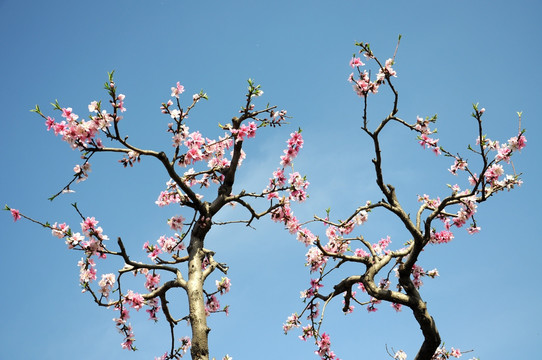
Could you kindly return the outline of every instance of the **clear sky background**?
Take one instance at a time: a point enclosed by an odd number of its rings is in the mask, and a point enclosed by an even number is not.
[[[486,360],[536,358],[542,343],[540,269],[541,236],[539,229],[540,213],[541,100],[540,45],[542,5],[537,1],[221,1],[139,0],[91,1],[4,1],[0,2],[0,103],[2,108],[0,201],[42,220],[67,222],[78,229],[78,217],[68,204],[77,201],[84,214],[95,216],[111,238],[122,236],[134,258],[145,259],[141,245],[169,232],[165,219],[182,212],[172,207],[160,209],[153,204],[168,178],[157,162],[147,158],[133,168],[123,169],[116,155],[95,156],[91,178],[75,187],[77,193],[46,201],[70,179],[79,154],[46,130],[41,118],[27,111],[38,104],[50,114],[48,104],[56,99],[83,117],[91,100],[108,99],[102,87],[108,72],[115,68],[118,90],[126,95],[126,112],[120,128],[140,147],[171,151],[171,139],[165,131],[168,118],[160,114],[159,105],[170,97],[170,87],[180,80],[190,95],[203,89],[211,99],[198,105],[190,119],[190,126],[212,138],[222,133],[215,124],[228,122],[243,103],[247,78],[254,78],[266,92],[258,104],[274,103],[294,117],[287,128],[259,131],[257,138],[246,143],[247,158],[238,176],[237,189],[262,190],[276,165],[289,133],[301,126],[306,144],[294,166],[310,180],[310,200],[295,212],[305,221],[331,207],[333,218],[343,218],[367,200],[380,200],[374,180],[368,139],[360,129],[362,103],[346,81],[355,41],[370,42],[375,53],[383,60],[392,56],[398,34],[404,35],[396,60],[396,87],[400,93],[399,115],[410,121],[439,113],[438,136],[447,148],[466,155],[465,146],[475,142],[475,123],[469,115],[473,101],[486,108],[486,132],[491,139],[503,141],[517,134],[517,111],[523,111],[523,125],[527,130],[528,146],[514,161],[517,172],[523,172],[524,186],[479,206],[478,223],[483,232],[472,237],[460,230],[451,244],[432,247],[422,254],[421,266],[440,269],[440,278],[425,281],[422,293],[448,347],[454,346]],[[14,224],[7,211],[0,218],[0,271],[4,280],[0,298],[0,359],[151,359],[169,348],[169,328],[163,318],[156,324],[146,320],[147,313],[131,311],[138,353],[120,349],[121,338],[111,320],[117,313],[97,306],[78,288],[78,253],[68,251],[64,243],[28,221]],[[304,264],[306,248],[269,219],[256,223],[257,231],[240,226],[213,227],[206,245],[217,252],[217,260],[229,263],[232,291],[220,300],[232,306],[229,318],[219,313],[209,318],[211,355],[220,358],[227,353],[235,359],[315,359],[314,345],[297,340],[298,333],[283,335],[282,324],[291,313],[303,309],[298,292],[308,287],[310,276]],[[385,346],[405,350],[412,359],[423,339],[410,311],[396,313],[387,304],[371,315],[361,306],[345,317],[339,299],[329,305],[324,329],[331,333],[334,350],[341,359],[387,359]],[[414,134],[395,126],[384,134],[384,169],[387,181],[397,187],[399,198],[411,214],[417,210],[416,194],[447,195],[446,183],[466,182],[449,174],[450,160],[420,149]],[[395,220],[374,212],[362,233],[373,242],[389,234],[397,247],[409,239]],[[390,110],[390,93],[384,90],[369,103],[372,123]],[[175,299],[169,296],[179,317],[186,315],[184,294]],[[99,271],[113,271],[123,266],[116,262],[109,266],[99,264]],[[177,336],[190,335],[190,328],[178,326]]]

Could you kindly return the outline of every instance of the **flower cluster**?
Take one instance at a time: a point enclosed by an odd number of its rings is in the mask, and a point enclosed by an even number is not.
[[[287,182],[284,172],[286,166],[289,166],[298,154],[303,145],[303,139],[301,133],[301,129],[297,132],[291,133],[287,143],[287,147],[284,151],[284,156],[282,154],[280,163],[282,167],[273,172],[273,177],[269,179],[269,183],[264,192],[268,199],[279,199],[278,190],[289,190],[289,196],[280,198],[280,206],[275,209],[271,212],[272,221],[284,223],[287,229],[293,234],[303,231],[298,240],[305,242],[313,238],[312,234],[307,230],[302,231],[301,225],[290,207],[290,202],[293,201],[303,202],[307,197],[306,190],[309,186],[309,182],[297,172],[291,173]]]
[[[85,162],[82,166],[78,165],[75,166],[73,170],[77,178],[77,182],[83,181],[87,179],[88,178],[88,174],[91,170],[91,166],[89,162]]]
[[[285,324],[283,324],[283,330],[286,335],[292,328],[296,327],[296,328],[300,326],[302,324],[301,323],[297,314],[298,313],[295,313],[293,314],[287,318],[287,320]]]
[[[375,81],[371,81],[370,78],[369,72],[366,70],[361,71],[360,68],[366,65],[358,57],[354,56],[350,61],[350,66],[358,71],[358,79],[354,79],[354,73],[351,73],[348,78],[349,82],[353,83],[353,88],[357,95],[361,97],[366,97],[369,93],[376,94],[380,85],[386,82],[385,81],[391,77],[396,77],[396,72],[391,66],[395,63],[391,58],[386,60],[384,67],[380,66]],[[365,52],[362,49],[360,53]]]
[[[244,141],[245,137],[250,138],[254,138],[256,133],[257,127],[258,126],[254,123],[256,122],[251,122],[247,125],[245,124],[241,124],[239,128],[235,129],[231,128],[230,131],[233,136],[235,139],[235,143],[239,142]]]
[[[429,135],[434,134],[437,130],[431,130],[429,126],[430,123],[434,123],[436,120],[436,115],[431,118],[422,118],[417,116],[416,122],[411,128],[421,134],[417,138],[420,145],[424,148],[430,149],[437,155],[441,154],[441,149],[438,143],[439,139],[435,139],[430,137]]]
[[[62,136],[62,140],[67,142],[73,148],[84,150],[90,148],[103,148],[101,139],[96,137],[100,131],[108,132],[108,129],[114,121],[119,121],[122,117],[117,115],[117,109],[123,112],[127,110],[124,106],[125,94],[116,94],[114,83],[108,84],[108,89],[112,98],[111,103],[114,110],[113,114],[101,109],[101,102],[93,101],[88,105],[88,109],[91,114],[89,120],[79,120],[79,116],[73,112],[71,107],[62,108],[56,101],[53,105],[55,110],[61,111],[61,115],[65,120],[58,122],[53,118],[44,116],[38,106],[33,111],[41,115],[46,119],[45,124],[48,131],[52,129],[55,134]]]
[[[454,349],[453,346],[450,351],[447,351],[445,347],[444,346],[440,346],[436,351],[432,358],[432,360],[446,360],[450,358],[451,357],[458,358],[462,356],[462,352],[458,349]]]
[[[208,317],[211,313],[220,311],[220,304],[216,296],[212,295],[207,297],[207,299],[205,307],[205,312]]]
[[[325,333],[323,333],[320,337],[320,339],[316,342],[318,349],[315,353],[320,356],[321,360],[331,360],[335,359],[339,360],[336,356],[333,351],[330,350],[330,346],[331,344],[329,335]]]
[[[156,296],[154,298],[147,300],[147,306],[149,306],[149,309],[146,309],[146,311],[149,315],[149,320],[152,320],[156,322],[158,321],[157,313],[158,313],[160,309],[159,300]]]
[[[420,288],[423,284],[422,277],[426,276],[433,279],[439,276],[441,276],[440,275],[437,269],[426,271],[420,266],[416,264],[414,264],[411,271],[413,284],[416,288]],[[396,277],[400,277],[399,276],[398,268],[394,268],[395,273]],[[397,309],[400,309],[400,306],[395,306],[395,304],[391,304]]]
[[[140,162],[140,158],[141,156],[137,151],[132,150],[128,151],[127,156],[124,156],[119,162],[125,167],[129,166],[132,167],[136,162]]]
[[[132,290],[128,290],[125,296],[124,297],[124,302],[131,306],[133,308],[137,310],[141,309],[144,305],[145,301],[142,295],[138,293],[133,292]]]
[[[102,278],[99,282],[98,284],[100,287],[99,291],[104,297],[108,298],[116,281],[115,276],[114,274],[110,273],[108,274],[102,274]]]
[[[158,198],[155,202],[159,207],[162,207],[174,203],[181,203],[189,201],[187,196],[183,194],[176,183],[171,179],[166,183],[166,190],[161,192]]]

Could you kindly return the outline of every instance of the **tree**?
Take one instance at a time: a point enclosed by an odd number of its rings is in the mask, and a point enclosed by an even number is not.
[[[105,86],[110,98],[111,111],[107,111],[100,101],[92,101],[88,107],[90,114],[89,120],[79,119],[71,107],[62,107],[57,101],[52,104],[65,120],[59,121],[42,113],[39,106],[32,110],[44,118],[48,131],[52,130],[73,148],[81,151],[83,163],[74,167],[73,179],[49,200],[71,191],[72,183],[86,180],[90,171],[90,158],[99,153],[120,153],[125,156],[119,161],[124,167],[133,166],[145,156],[159,161],[170,178],[166,190],[161,192],[156,203],[159,207],[177,203],[189,214],[186,218],[181,215],[172,216],[167,222],[171,229],[178,232],[173,236],[161,236],[155,244],[144,243],[143,247],[150,261],[145,263],[132,260],[120,236],[117,241],[118,249],[114,250],[95,217],[84,216],[75,202],[73,207],[81,217],[82,235],[65,223],[43,223],[6,206],[16,221],[22,217],[51,230],[53,235],[64,240],[69,248],[83,253],[84,257],[79,261],[81,286],[99,306],[112,307],[120,314],[115,320],[117,328],[124,337],[122,348],[136,350],[134,333],[128,320],[130,310],[146,307],[151,320],[158,321],[157,315],[161,310],[171,329],[171,345],[169,351],[159,358],[163,360],[181,358],[189,347],[192,359],[209,359],[207,315],[219,312],[228,313],[228,306],[222,307],[216,295],[227,293],[231,284],[227,276],[216,281],[216,290],[211,291],[204,289],[205,281],[217,269],[226,275],[229,266],[215,260],[215,252],[205,247],[205,237],[213,226],[243,223],[250,227],[252,222],[268,214],[276,214],[291,201],[304,201],[308,182],[297,172],[290,172],[288,180],[285,173],[303,145],[301,130],[292,133],[278,169],[274,172],[266,189],[260,192],[248,192],[243,190],[236,194],[232,193],[237,171],[244,158],[243,142],[256,136],[258,128],[282,126],[286,119],[286,111],[267,105],[261,110],[255,110],[254,99],[262,95],[263,91],[249,79],[246,100],[239,113],[226,125],[218,125],[226,133],[216,141],[206,138],[198,131],[190,132],[186,121],[193,108],[203,99],[209,99],[205,93],[194,94],[190,105],[184,108],[180,99],[185,87],[178,82],[171,90],[171,97],[176,101],[169,100],[161,105],[162,113],[173,119],[166,129],[172,135],[173,151],[169,156],[163,151],[147,150],[134,146],[120,130],[120,123],[123,118],[125,95],[119,93],[111,72]],[[188,301],[188,314],[180,317],[170,311],[168,291],[178,288],[183,289]],[[124,264],[117,274],[103,274],[96,288],[97,264],[109,256],[121,258]],[[247,211],[247,219],[218,222],[212,219],[227,205],[239,205]],[[121,279],[128,273],[144,275],[145,294],[121,286]],[[191,337],[180,338],[181,345],[176,347],[175,326],[183,321],[189,322],[192,332]],[[198,188],[206,188],[216,186],[216,193],[212,201],[206,201]],[[263,210],[257,211],[248,200],[265,198],[270,202]],[[99,134],[119,147],[107,147]],[[193,166],[182,174],[178,171]]]
[[[331,350],[329,334],[320,331],[326,306],[334,297],[343,296],[342,311],[346,314],[353,312],[355,303],[366,306],[369,313],[377,311],[377,305],[387,301],[398,312],[405,306],[411,310],[422,331],[424,340],[414,360],[447,359],[451,356],[460,357],[463,353],[453,348],[449,351],[444,348],[438,329],[419,290],[423,283],[422,278],[436,278],[439,274],[437,269],[425,270],[417,263],[427,245],[446,244],[454,238],[452,229],[466,227],[469,235],[481,231],[475,220],[476,207],[503,190],[510,190],[523,183],[511,163],[511,156],[526,146],[526,140],[521,125],[521,113],[519,113],[519,129],[517,135],[505,142],[493,141],[484,133],[482,120],[485,110],[474,103],[472,115],[477,124],[476,145],[466,147],[475,160],[446,149],[432,135],[437,132],[429,127],[437,121],[437,116],[419,118],[412,124],[398,116],[399,95],[392,82],[397,73],[393,70],[397,49],[392,58],[382,62],[375,56],[368,43],[357,43],[360,52],[369,61],[376,62],[377,74],[375,80],[371,80],[370,72],[360,69],[365,65],[360,58],[354,55],[350,63],[357,73],[352,73],[349,78],[355,92],[363,101],[362,123],[361,128],[373,144],[374,154],[372,161],[377,184],[382,196],[380,200],[368,201],[357,208],[344,220],[332,220],[329,208],[325,217],[315,216],[314,221],[325,225],[326,244],[306,227],[298,229],[297,238],[307,246],[312,245],[306,255],[310,272],[318,275],[301,295],[306,305],[300,314],[295,313],[290,316],[284,326],[285,332],[302,325],[300,318],[305,314],[309,323],[302,328],[302,339],[314,338],[321,360],[336,359],[336,354]],[[421,204],[413,217],[405,209],[399,199],[395,187],[384,180],[381,135],[385,128],[394,123],[418,134],[417,139],[422,147],[454,160],[449,170],[452,175],[463,175],[469,179],[465,185],[448,185],[448,196],[435,198],[425,194],[416,196]],[[392,251],[390,235],[374,242],[361,235],[352,235],[355,228],[366,223],[370,212],[379,210],[390,212],[401,223],[406,235]],[[369,97],[386,85],[393,95],[390,113],[375,126],[370,123],[367,110]],[[333,290],[326,292],[320,289],[324,286],[325,280],[333,275],[342,277],[341,281],[331,280]],[[398,360],[406,360],[406,353],[401,350],[389,355]],[[356,295],[355,286],[368,296],[367,301]],[[505,175],[503,164],[508,164],[512,169],[513,175]],[[288,226],[291,219],[286,215],[280,219]],[[355,271],[346,270],[336,273],[353,264]]]
[[[475,165],[465,157],[444,148],[432,136],[436,131],[429,128],[437,119],[436,115],[410,123],[398,116],[398,93],[393,85],[395,56],[381,63],[366,43],[358,43],[360,53],[376,63],[377,73],[375,81],[369,72],[360,70],[364,65],[360,57],[354,56],[349,64],[358,72],[349,76],[355,92],[363,99],[362,129],[372,141],[374,152],[373,162],[376,180],[383,198],[375,202],[369,201],[359,206],[344,220],[331,221],[331,210],[323,217],[315,216],[313,221],[325,224],[327,245],[293,215],[289,202],[304,202],[308,181],[293,169],[288,180],[284,173],[304,143],[300,131],[292,133],[278,169],[263,192],[232,192],[236,171],[243,158],[243,141],[254,136],[258,127],[281,126],[287,114],[269,106],[257,111],[251,101],[263,93],[250,79],[246,102],[237,116],[228,124],[219,126],[227,133],[218,140],[204,139],[199,132],[189,132],[186,117],[196,104],[207,97],[203,92],[194,95],[192,103],[184,110],[178,98],[185,90],[178,82],[170,95],[176,99],[162,104],[162,111],[175,121],[167,126],[173,136],[173,155],[134,147],[119,130],[120,112],[124,112],[124,95],[118,93],[111,73],[105,87],[109,93],[113,110],[109,114],[97,100],[89,104],[90,121],[79,121],[72,109],[53,104],[66,120],[58,122],[42,113],[39,107],[33,110],[46,120],[46,125],[83,154],[83,164],[74,167],[74,179],[52,198],[69,191],[73,182],[86,179],[90,170],[89,159],[98,152],[119,152],[125,154],[121,164],[133,166],[142,157],[152,157],[160,161],[171,179],[157,201],[160,206],[176,203],[192,212],[191,221],[179,215],[168,219],[169,227],[182,233],[160,238],[157,245],[147,243],[143,246],[152,262],[144,263],[131,260],[122,241],[118,239],[118,252],[106,247],[107,238],[95,218],[84,216],[75,203],[74,207],[80,215],[83,235],[74,232],[65,224],[42,223],[6,206],[16,220],[23,217],[51,229],[55,236],[65,239],[69,248],[85,252],[85,257],[80,262],[82,288],[101,306],[113,306],[120,312],[116,325],[124,335],[123,347],[135,350],[132,329],[128,321],[128,306],[137,310],[146,305],[151,318],[156,320],[156,313],[161,309],[171,328],[171,348],[161,359],[180,358],[190,346],[192,359],[207,359],[209,355],[207,317],[210,313],[229,310],[221,307],[215,295],[227,292],[231,282],[225,277],[216,282],[217,290],[212,292],[204,290],[205,279],[216,269],[227,273],[227,264],[216,262],[214,252],[204,247],[204,240],[211,227],[236,222],[250,226],[253,220],[269,214],[274,221],[284,223],[287,229],[306,245],[312,245],[307,254],[307,264],[318,276],[303,293],[306,305],[300,314],[293,314],[284,326],[285,331],[301,326],[300,318],[306,313],[310,324],[303,327],[302,339],[313,338],[318,348],[317,353],[322,359],[335,359],[328,334],[320,331],[325,307],[335,297],[343,295],[343,312],[353,312],[352,302],[367,306],[368,312],[375,312],[382,301],[389,302],[399,312],[403,306],[410,308],[419,324],[425,339],[416,357],[420,360],[459,357],[462,353],[457,349],[446,350],[442,345],[438,330],[419,291],[423,277],[438,277],[438,270],[426,271],[417,264],[423,250],[430,244],[447,243],[453,239],[452,227],[460,228],[472,221],[467,232],[474,234],[480,230],[474,218],[478,204],[484,202],[497,193],[522,184],[518,174],[504,176],[503,162],[511,164],[510,157],[525,146],[526,140],[520,123],[518,134],[502,144],[491,140],[483,133],[482,119],[485,109],[474,104],[472,115],[478,126],[477,143],[467,148],[479,161]],[[417,197],[421,203],[413,220],[400,202],[394,186],[384,181],[380,136],[384,128],[395,122],[418,134],[420,146],[453,159],[451,174],[465,173],[468,178],[468,186],[449,185],[450,193],[443,200],[426,195]],[[390,236],[376,242],[367,240],[362,236],[350,236],[356,226],[363,225],[373,210],[387,210],[401,222],[409,237],[401,248],[390,250]],[[386,85],[393,95],[391,111],[375,128],[370,126],[367,99]],[[93,258],[104,258],[108,255],[120,257],[125,263],[118,275],[103,274],[97,291],[90,285],[96,278],[96,264]],[[169,310],[167,292],[176,287],[186,291],[189,305],[188,315],[182,318],[174,318]],[[217,223],[213,218],[227,204],[237,204],[248,211],[248,219]],[[147,293],[143,294],[121,288],[120,278],[130,272],[145,275]],[[326,294],[319,290],[323,285],[324,279],[344,268],[346,263],[362,270],[345,276]],[[182,320],[190,321],[193,337],[181,339],[181,346],[175,347],[174,327]],[[202,196],[193,190],[195,186],[205,187],[217,184],[217,193],[211,202],[203,201]],[[247,202],[248,198],[265,198],[271,202],[259,213]],[[207,161],[208,169],[178,173],[176,165],[185,167]],[[122,147],[106,147],[96,136],[100,131],[108,139]],[[370,300],[364,301],[357,298],[354,285],[367,293]],[[406,359],[406,354],[401,350],[389,355],[397,359]],[[393,271],[397,277],[397,290],[390,290]],[[178,264],[186,264],[188,277],[185,281]],[[160,274],[172,274],[172,279],[161,284]],[[441,220],[443,229],[438,232],[433,220]],[[232,147],[231,161],[224,154]],[[189,243],[186,247],[183,241],[190,233]],[[353,249],[355,243],[361,247]]]

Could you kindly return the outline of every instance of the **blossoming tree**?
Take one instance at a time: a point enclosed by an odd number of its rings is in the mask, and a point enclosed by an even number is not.
[[[505,166],[510,165],[512,155],[526,146],[526,140],[521,125],[521,113],[518,113],[520,124],[518,133],[505,142],[493,141],[484,134],[483,125],[484,108],[474,105],[472,115],[477,125],[476,144],[467,148],[474,159],[467,161],[466,156],[456,154],[440,145],[430,127],[437,120],[436,116],[425,118],[418,117],[415,122],[410,122],[398,116],[398,93],[391,79],[397,76],[393,67],[396,55],[382,63],[365,43],[356,43],[367,60],[376,63],[377,72],[375,79],[371,79],[370,72],[361,69],[365,66],[360,57],[353,56],[349,64],[356,71],[349,76],[355,93],[362,98],[363,108],[361,128],[371,141],[374,151],[373,165],[381,200],[363,202],[345,220],[331,220],[329,209],[325,217],[315,216],[313,221],[325,225],[325,235],[316,235],[308,227],[300,226],[296,219],[289,216],[288,207],[282,207],[282,216],[274,219],[285,223],[288,229],[295,228],[298,240],[310,247],[306,255],[307,265],[316,276],[301,296],[306,304],[301,312],[292,314],[284,325],[285,333],[295,327],[302,327],[301,340],[313,338],[317,347],[316,353],[323,360],[338,358],[330,346],[330,337],[322,328],[325,308],[335,297],[342,297],[342,312],[347,313],[354,311],[354,304],[364,305],[369,313],[377,311],[379,304],[387,301],[397,312],[407,307],[411,310],[421,329],[424,339],[415,358],[417,360],[444,359],[462,356],[461,350],[444,348],[436,324],[420,291],[424,278],[434,278],[439,275],[438,270],[426,270],[417,264],[427,246],[449,243],[454,237],[453,231],[465,227],[470,235],[479,232],[475,217],[477,206],[503,190],[510,190],[522,182],[511,165],[512,173],[505,175]],[[451,174],[465,177],[464,185],[448,185],[449,191],[445,198],[433,197],[425,194],[417,196],[420,205],[413,217],[406,211],[397,196],[394,185],[386,183],[383,168],[381,132],[394,123],[418,134],[417,139],[422,147],[453,160],[449,170]],[[360,234],[356,234],[357,228],[368,221],[369,213],[383,211],[390,213],[399,220],[406,235],[392,248],[390,236],[380,239],[369,239]],[[367,99],[386,85],[393,95],[389,114],[375,124],[370,123],[367,110],[368,104]],[[332,283],[332,290],[325,292],[322,288],[334,276],[343,279]],[[402,349],[389,355],[395,359],[406,360],[406,354]],[[352,269],[352,265],[359,270],[353,273],[343,268]],[[303,326],[303,316],[308,322]]]
[[[332,220],[330,211],[309,221],[325,225],[325,235],[317,235],[295,217],[290,206],[291,202],[304,202],[308,181],[293,169],[287,177],[286,171],[304,144],[300,131],[292,133],[278,167],[263,192],[233,191],[236,173],[244,158],[243,143],[256,135],[258,128],[281,126],[287,114],[269,105],[257,111],[252,101],[263,93],[250,79],[245,102],[238,117],[233,117],[230,123],[220,126],[225,133],[216,140],[207,139],[198,131],[190,132],[186,118],[198,102],[208,97],[203,92],[193,95],[191,103],[184,108],[181,104],[184,88],[179,82],[171,90],[171,99],[161,105],[161,112],[172,119],[166,130],[171,134],[173,148],[169,154],[137,147],[120,131],[125,96],[118,93],[111,73],[105,87],[109,94],[112,111],[107,111],[98,100],[89,104],[90,120],[82,120],[69,108],[53,104],[65,120],[59,121],[42,113],[38,106],[33,110],[44,118],[47,127],[82,154],[83,163],[75,166],[73,179],[51,199],[71,190],[72,183],[85,180],[90,170],[90,158],[102,152],[122,153],[121,165],[132,166],[145,157],[159,160],[170,179],[156,201],[157,206],[178,204],[185,215],[175,215],[166,221],[176,235],[160,237],[156,242],[142,244],[149,259],[146,263],[133,260],[120,237],[114,249],[95,218],[86,216],[74,205],[81,218],[81,231],[77,232],[64,223],[41,222],[7,206],[15,221],[25,218],[51,230],[53,235],[64,240],[69,248],[84,253],[79,263],[81,286],[99,306],[112,307],[119,313],[114,322],[124,338],[121,347],[135,351],[135,339],[129,319],[129,310],[145,308],[155,322],[161,311],[171,330],[171,344],[167,352],[157,359],[179,359],[190,349],[192,359],[209,359],[207,315],[218,312],[228,312],[228,306],[222,307],[217,297],[229,291],[231,281],[225,276],[216,281],[212,292],[203,285],[216,269],[226,274],[229,267],[215,259],[215,252],[205,247],[205,238],[212,227],[233,222],[250,224],[268,213],[274,221],[284,223],[289,232],[309,248],[306,255],[307,265],[316,276],[302,293],[305,308],[287,319],[284,332],[302,326],[302,340],[313,339],[317,347],[316,353],[322,360],[338,359],[331,347],[330,336],[322,330],[324,309],[335,297],[343,297],[343,313],[352,313],[355,304],[366,306],[367,312],[374,313],[382,302],[388,302],[397,312],[409,307],[420,326],[424,339],[415,360],[444,359],[461,356],[462,352],[456,348],[445,349],[435,323],[420,292],[424,279],[439,276],[437,269],[425,270],[417,262],[428,245],[444,244],[454,239],[453,230],[465,227],[470,235],[481,231],[475,220],[476,207],[498,193],[522,184],[518,174],[505,175],[505,166],[511,165],[511,156],[527,144],[521,124],[517,135],[502,143],[488,139],[483,130],[484,109],[474,104],[472,116],[478,127],[476,145],[467,148],[474,160],[470,160],[440,145],[430,127],[438,120],[436,116],[407,121],[398,116],[398,93],[393,85],[395,56],[381,63],[366,43],[358,43],[361,53],[376,66],[376,77],[372,79],[361,58],[354,55],[349,64],[356,71],[348,77],[355,92],[363,100],[362,128],[372,142],[374,152],[373,165],[381,200],[363,202],[345,220]],[[384,181],[381,132],[394,123],[418,134],[417,140],[422,147],[451,159],[450,174],[465,176],[464,185],[449,185],[449,193],[443,198],[417,195],[420,205],[412,218],[399,201],[394,186]],[[392,248],[390,236],[377,240],[354,234],[358,227],[366,223],[372,211],[387,211],[402,222],[406,237]],[[393,95],[390,113],[376,125],[369,122],[367,99],[385,86]],[[184,289],[189,307],[186,316],[172,314],[167,303],[172,300],[170,289]],[[225,206],[237,204],[247,211],[246,219],[218,222],[214,218]],[[123,266],[116,273],[102,274],[98,282],[98,264],[109,257],[121,258]],[[143,277],[145,291],[141,292],[121,286],[121,280],[128,272]],[[181,320],[190,322],[192,333],[176,342],[175,327]],[[196,188],[216,186],[215,197],[207,202]],[[321,288],[337,273],[342,279],[332,285],[332,291],[324,292]],[[397,360],[406,360],[406,352],[399,350],[388,355]],[[250,200],[264,199],[269,202],[259,211]],[[345,264],[353,265],[358,271],[340,273]],[[100,135],[118,147],[106,147]]]
[[[287,112],[268,105],[257,111],[253,101],[264,92],[249,79],[245,102],[238,115],[225,125],[219,125],[225,134],[215,140],[204,137],[199,131],[190,131],[187,121],[188,115],[199,102],[208,96],[202,92],[194,95],[186,108],[182,104],[184,88],[179,82],[171,90],[171,99],[161,105],[161,112],[172,121],[166,127],[172,138],[172,148],[169,152],[143,149],[133,145],[121,131],[121,113],[125,112],[125,95],[119,93],[111,72],[105,86],[109,95],[110,111],[99,101],[92,101],[88,107],[90,114],[89,120],[80,119],[70,107],[62,107],[57,101],[53,105],[54,109],[60,111],[63,121],[44,115],[38,105],[33,111],[45,118],[45,125],[73,148],[81,152],[83,163],[75,166],[73,179],[50,200],[72,189],[73,183],[85,180],[90,172],[90,160],[96,153],[122,153],[121,165],[132,166],[144,157],[153,158],[160,162],[170,179],[156,201],[159,207],[176,204],[183,210],[184,215],[174,215],[166,221],[169,227],[176,232],[174,236],[162,236],[154,243],[143,243],[143,251],[148,254],[148,262],[134,261],[119,236],[116,247],[111,244],[95,217],[84,216],[75,203],[75,209],[81,217],[81,231],[76,231],[65,223],[50,223],[36,220],[6,205],[5,209],[11,211],[15,222],[22,217],[51,230],[53,235],[65,241],[69,249],[82,252],[83,256],[79,262],[81,286],[99,306],[115,308],[119,315],[113,320],[124,339],[121,345],[125,349],[136,350],[134,333],[128,319],[130,310],[146,308],[151,320],[157,321],[160,311],[170,327],[171,343],[169,350],[157,359],[180,359],[189,349],[193,360],[207,360],[209,355],[207,316],[217,312],[228,312],[228,306],[221,307],[217,295],[229,292],[230,280],[225,276],[215,282],[214,290],[205,289],[205,281],[217,269],[226,275],[228,267],[215,259],[215,252],[205,247],[205,237],[214,225],[226,225],[233,222],[251,224],[254,220],[278,211],[293,201],[303,201],[308,183],[299,173],[291,171],[287,177],[287,169],[304,144],[300,131],[292,133],[280,161],[280,165],[263,191],[251,192],[243,190],[233,193],[237,170],[245,157],[243,142],[255,137],[259,128],[281,126],[285,121]],[[213,219],[226,205],[238,205],[247,211],[246,219],[218,222]],[[178,288],[183,289],[188,303],[188,313],[180,316],[171,312],[168,303],[175,299],[169,291]],[[109,257],[121,258],[122,266],[117,273],[102,274],[98,281],[98,264]],[[141,275],[143,292],[120,285],[124,274]],[[180,344],[176,342],[175,326],[182,321],[190,322],[192,335],[180,338]],[[215,197],[207,202],[197,189],[216,186]],[[250,200],[264,198],[267,203],[261,210],[257,210]],[[105,146],[102,136],[117,147]]]

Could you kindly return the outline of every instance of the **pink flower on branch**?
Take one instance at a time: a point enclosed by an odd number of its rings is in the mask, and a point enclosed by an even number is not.
[[[125,106],[124,108],[124,102],[125,96],[124,94],[120,94],[117,96],[118,104],[116,105],[121,112],[125,112],[126,110]]]
[[[454,238],[454,236],[452,232],[445,230],[444,230],[440,232],[432,232],[430,242],[434,244],[448,243],[449,242]]]
[[[10,211],[13,217],[14,222],[15,222],[21,219],[21,216],[19,210],[14,209],[10,209]]]
[[[284,333],[287,334],[291,329],[295,327],[299,327],[301,324],[298,317],[297,313],[295,313],[288,317],[286,322],[283,326]]]
[[[521,135],[517,137],[513,137],[508,140],[508,146],[513,150],[519,150],[523,149],[526,145],[526,141],[527,142],[525,135]]]
[[[160,274],[156,274],[150,273],[146,275],[146,279],[145,286],[149,291],[151,291],[157,288],[160,282]]]
[[[99,291],[104,297],[108,298],[110,293],[112,290],[113,286],[115,283],[115,275],[111,273],[107,274],[103,274],[101,279],[98,284],[100,287]]]
[[[183,216],[179,215],[180,216],[175,216],[169,219],[167,222],[171,229],[174,230],[181,231],[184,225],[185,218]]]
[[[128,304],[133,308],[137,310],[141,309],[143,306],[145,301],[142,296],[142,295],[138,293],[134,293],[132,290],[128,290],[128,291],[124,298],[124,302]]]
[[[362,66],[366,65],[361,61],[361,59],[357,57],[353,57],[350,61],[350,66],[353,68],[360,67],[358,66]]]
[[[216,280],[216,283],[217,291],[219,291],[221,295],[225,293],[229,292],[231,286],[231,282],[229,278],[225,277],[222,277],[220,281]]]
[[[180,93],[181,95],[184,91],[184,86],[179,83],[181,82],[177,82],[176,86],[175,87],[171,87],[171,95],[172,97],[176,97],[178,100]]]
[[[422,133],[418,138],[419,140],[419,144],[424,148],[432,149],[432,151],[436,154],[434,155],[439,155],[441,152],[440,148],[438,144],[439,139],[433,139]]]

